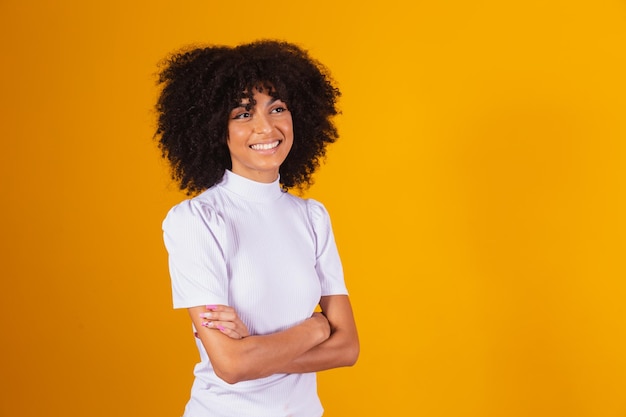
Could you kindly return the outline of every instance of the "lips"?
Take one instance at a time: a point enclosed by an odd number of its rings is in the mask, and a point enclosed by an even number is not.
[[[258,144],[250,145],[250,148],[254,150],[270,150],[275,148],[279,145],[281,141],[279,140],[274,141],[274,142]]]

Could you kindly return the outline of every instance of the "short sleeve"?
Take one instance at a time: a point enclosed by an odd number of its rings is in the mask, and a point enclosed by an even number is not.
[[[312,199],[307,199],[307,205],[316,240],[316,270],[320,280],[321,286],[322,296],[335,295],[343,295],[348,293],[345,284],[342,265],[336,245],[329,215],[325,207],[319,202]]]
[[[228,279],[223,244],[225,236],[223,219],[219,216],[205,204],[194,200],[187,200],[172,208],[162,223],[164,241],[168,254],[174,308],[185,308],[210,304],[228,304]]]

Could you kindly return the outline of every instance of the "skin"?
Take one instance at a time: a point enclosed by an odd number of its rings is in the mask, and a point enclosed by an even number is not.
[[[275,373],[298,373],[315,372],[345,366],[352,366],[357,360],[359,353],[359,346],[358,335],[351,305],[348,296],[344,295],[322,296],[320,301],[321,313],[314,313],[313,320],[322,317],[326,319],[330,328],[330,333],[327,338],[312,346],[304,352],[297,353],[302,342],[306,344],[307,340],[291,340],[290,336],[299,337],[296,333],[288,335],[280,343],[295,344],[291,346],[273,346],[273,349],[285,349],[291,351],[280,355],[288,355],[289,357],[279,357],[277,362],[270,364],[264,362],[273,360],[262,353],[257,357],[251,359],[250,368],[239,370],[244,380],[255,378],[247,377],[253,375],[261,369],[273,367],[276,371],[263,376]],[[255,336],[247,337],[248,331],[237,315],[233,307],[221,306],[207,306],[205,310],[201,308],[189,309],[197,329],[199,325],[208,332],[207,336],[214,336],[219,334],[234,341],[245,341],[253,339],[262,343],[267,342],[259,340],[267,336]],[[314,340],[313,335],[305,335],[305,338]],[[296,328],[307,324],[307,320]],[[194,321],[193,314],[198,314]],[[273,340],[266,343],[272,344]]]
[[[206,313],[206,307],[200,306],[188,309],[190,316],[197,330],[197,334],[208,354],[216,374],[226,382],[232,384],[243,381],[261,378],[277,373],[285,372],[292,364],[309,351],[329,339],[331,332],[329,321],[320,313],[315,313],[308,319],[298,325],[283,331],[268,335],[231,338],[221,331],[203,326],[201,314]]]
[[[277,373],[306,373],[353,365],[359,356],[359,342],[351,305],[347,295],[333,295],[321,297],[319,305],[322,313],[314,312],[310,318],[295,326],[283,331],[267,335],[251,335],[233,307],[221,305],[213,306],[199,306],[188,309],[190,316],[217,375],[230,384],[264,377]],[[293,144],[294,136],[291,114],[284,103],[262,92],[255,92],[254,97],[256,104],[252,109],[246,111],[247,100],[231,112],[228,124],[228,144],[232,162],[232,172],[258,182],[270,183],[278,178],[279,168],[287,156]]]
[[[228,123],[228,145],[232,162],[232,172],[244,177],[258,182],[269,183],[274,181],[278,178],[280,166],[284,161],[292,147],[294,138],[292,117],[285,103],[262,92],[257,92],[253,95],[256,102],[253,108],[247,110],[248,99],[244,100],[239,106],[231,111]]]

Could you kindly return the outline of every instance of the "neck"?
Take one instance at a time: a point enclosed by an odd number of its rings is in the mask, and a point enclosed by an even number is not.
[[[240,176],[256,182],[265,183],[270,183],[274,182],[279,178],[279,174],[278,170],[272,171],[251,171],[247,170],[243,171],[234,167],[233,166],[232,172]]]

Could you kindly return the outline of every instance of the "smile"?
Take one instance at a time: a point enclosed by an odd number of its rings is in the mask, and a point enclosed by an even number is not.
[[[264,144],[258,144],[250,145],[250,149],[251,148],[255,150],[268,150],[276,148],[280,143],[282,141],[278,140],[273,142]]]

